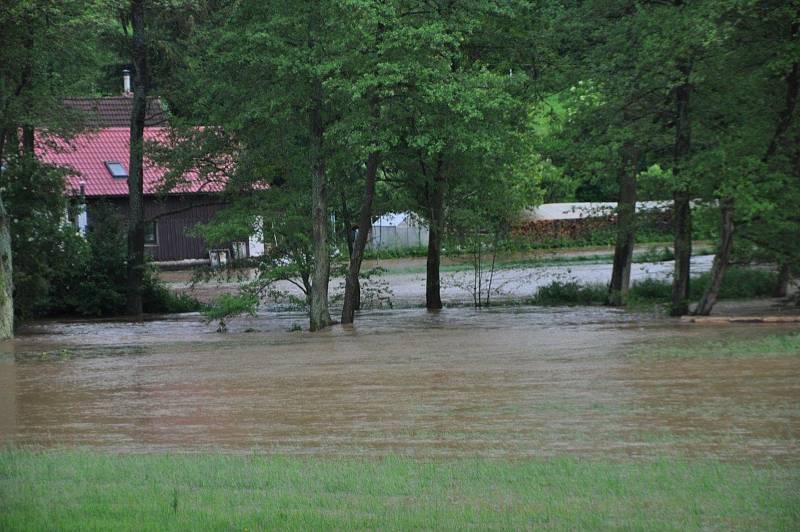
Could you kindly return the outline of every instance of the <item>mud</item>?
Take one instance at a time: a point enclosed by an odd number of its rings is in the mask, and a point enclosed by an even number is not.
[[[305,324],[303,314],[265,314],[233,325],[233,332],[223,336],[194,316],[145,322],[50,322],[31,327],[17,340],[2,345],[0,360],[0,440],[21,445],[83,445],[118,451],[145,452],[165,450],[248,452],[253,449],[285,453],[349,455],[493,456],[514,457],[573,455],[605,458],[672,455],[711,456],[726,460],[799,462],[800,458],[800,353],[773,357],[685,358],[637,356],[653,347],[713,340],[738,339],[800,330],[796,325],[739,325],[704,327],[603,308],[523,308],[482,311],[452,308],[437,314],[415,309],[365,312],[355,328],[336,327],[323,333],[288,332],[294,323]]]

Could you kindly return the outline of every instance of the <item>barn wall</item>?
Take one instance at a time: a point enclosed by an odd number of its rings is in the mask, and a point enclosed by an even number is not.
[[[225,205],[218,199],[211,195],[178,195],[161,198],[146,197],[144,207],[145,220],[156,220],[158,244],[146,246],[146,252],[154,261],[168,261],[192,259],[208,259],[208,245],[200,238],[186,234],[198,224],[209,222]],[[123,218],[127,220],[127,198],[105,198],[101,199],[89,199],[88,204],[89,226],[103,222],[92,216],[92,210],[96,213],[99,205],[104,204],[113,206]]]

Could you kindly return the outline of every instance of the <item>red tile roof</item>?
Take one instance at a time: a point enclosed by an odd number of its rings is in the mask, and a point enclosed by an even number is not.
[[[73,98],[64,100],[64,106],[84,113],[84,125],[89,128],[129,127],[131,119],[133,100],[132,96],[116,96],[112,97],[92,98]],[[167,125],[167,117],[159,98],[148,98],[145,121],[145,127],[163,127]]]
[[[37,155],[43,162],[68,168],[72,171],[67,177],[68,194],[77,194],[83,183],[85,196],[128,196],[127,178],[113,178],[105,164],[105,162],[120,162],[127,171],[129,167],[129,144],[130,132],[128,127],[111,127],[81,134],[67,141],[60,139],[51,139],[37,146]],[[218,192],[225,188],[225,179],[218,179],[211,181],[202,178],[197,174],[188,174],[183,176],[183,181],[169,192],[182,193]],[[155,194],[161,191],[166,169],[145,158],[144,179],[144,194]],[[168,132],[166,128],[149,127],[145,129],[145,141],[168,142]]]

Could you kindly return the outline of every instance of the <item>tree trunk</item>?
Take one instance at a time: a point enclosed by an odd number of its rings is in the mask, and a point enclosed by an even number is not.
[[[444,211],[444,178],[441,172],[441,162],[437,168],[433,189],[429,197],[429,239],[427,251],[426,280],[426,308],[431,311],[443,308],[441,297],[440,271],[442,240],[444,225],[443,215]]]
[[[34,128],[31,126],[25,126],[22,128],[23,136],[22,149],[24,155],[33,156],[35,152],[35,137]]]
[[[670,315],[675,316],[688,314],[690,281],[690,265],[692,249],[691,231],[691,219],[690,196],[684,190],[674,194],[674,208],[673,215],[675,227],[674,249],[675,261]]]
[[[694,312],[695,315],[705,316],[709,315],[718,299],[721,285],[728,267],[733,243],[734,229],[734,200],[730,198],[722,199],[721,214],[721,236],[720,247],[715,255],[712,267],[709,285]]]
[[[636,232],[636,166],[635,161],[625,153],[622,159],[622,165],[619,176],[619,198],[617,212],[617,234],[611,280],[607,301],[608,305],[617,306],[624,305],[630,283],[631,264]]]
[[[312,82],[312,98],[310,114],[310,157],[312,180],[312,231],[314,262],[311,287],[310,330],[315,331],[329,327],[332,322],[329,311],[328,302],[328,290],[330,270],[330,259],[328,245],[328,227],[327,186],[323,150],[322,97],[322,84],[320,78],[315,78]]]
[[[691,195],[688,183],[678,184],[678,189],[674,195],[674,214],[675,234],[674,243],[675,263],[670,313],[673,317],[688,314],[689,304],[690,267],[692,245],[692,231],[690,202]],[[686,81],[676,89],[676,136],[675,140],[673,173],[679,177],[690,151],[691,145],[691,127],[689,117],[689,104],[691,89],[688,79],[691,68],[685,61],[681,68]]]
[[[144,131],[149,77],[144,20],[144,0],[131,0],[132,50],[134,69],[133,101],[130,130],[130,150],[128,188],[127,263],[127,289],[126,310],[129,315],[139,316],[143,313],[142,290],[145,264],[144,243],[143,174]]]
[[[13,284],[12,255],[10,226],[6,210],[1,195],[0,197],[0,340],[8,339],[13,337],[14,329]]]
[[[788,262],[780,264],[778,271],[778,277],[774,292],[774,297],[783,298],[788,295],[789,282],[791,278],[791,269]]]
[[[345,292],[341,320],[342,324],[349,324],[354,322],[354,313],[360,305],[360,289],[359,276],[365,248],[367,242],[372,220],[372,206],[380,157],[377,152],[371,152],[368,157],[365,180],[365,186],[360,209],[358,233],[353,245],[353,250],[350,257],[348,269],[345,279]]]

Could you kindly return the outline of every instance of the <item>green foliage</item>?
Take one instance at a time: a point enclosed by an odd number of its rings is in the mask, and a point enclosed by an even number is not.
[[[394,259],[398,258],[425,257],[427,254],[427,247],[411,247],[409,248],[391,248],[367,249],[364,254],[364,260]]]
[[[145,279],[145,284],[143,288],[143,306],[144,312],[152,314],[176,314],[203,311],[206,307],[195,298],[186,292],[175,292],[166,287],[163,283],[158,281],[155,273],[150,273]]]
[[[14,157],[7,160],[7,169],[0,174],[0,182],[10,221],[12,246],[15,314],[18,319],[23,320],[51,313],[83,285],[81,275],[86,269],[92,255],[89,243],[81,237],[73,226],[62,223],[69,204],[63,193],[64,187],[63,171],[42,165],[30,157]]]
[[[606,300],[608,289],[604,285],[596,284],[581,284],[575,281],[554,281],[538,289],[536,293],[529,301],[530,304],[537,305],[582,305],[601,304]]]
[[[773,270],[737,267],[731,267],[726,273],[719,295],[720,299],[738,299],[764,297],[771,297],[777,283],[777,275]],[[692,299],[699,299],[708,286],[710,275],[705,273],[693,280],[690,289]]]
[[[0,182],[7,202],[11,228],[15,294],[14,300],[16,317],[21,320],[51,315],[111,316],[123,313],[125,305],[125,272],[126,252],[124,223],[117,210],[110,206],[98,205],[92,207],[92,219],[96,220],[84,238],[65,218],[67,211],[75,213],[79,207],[63,194],[65,185],[63,171],[39,163],[30,157],[10,158],[8,167],[0,176]],[[144,293],[145,311],[155,313],[198,311],[200,305],[187,295],[174,295],[159,282],[154,269],[150,268],[145,276]]]
[[[91,220],[95,220],[89,228],[86,238],[90,251],[89,257],[83,268],[79,273],[80,283],[73,284],[74,288],[56,300],[50,313],[69,314],[76,314],[88,316],[110,316],[123,314],[125,310],[126,265],[126,238],[124,222],[118,210],[111,206],[101,204],[92,207]],[[144,274],[143,291],[143,308],[146,313],[174,313],[198,311],[203,307],[196,300],[185,294],[176,295],[166,288],[159,280],[155,268],[149,266]]]
[[[243,289],[239,294],[223,294],[216,298],[210,306],[203,310],[203,314],[208,322],[218,321],[218,332],[227,332],[227,320],[233,317],[239,316],[243,314],[254,316],[260,301],[257,293]]]
[[[561,281],[557,280],[539,289],[529,302],[535,305],[583,305],[604,304],[607,298],[608,286],[595,283],[585,284],[574,281]],[[720,299],[740,299],[770,297],[774,290],[778,276],[772,271],[754,268],[731,267],[724,278],[719,295]],[[631,304],[652,303],[667,303],[671,296],[671,283],[668,281],[651,279],[632,282],[627,299]],[[690,287],[690,298],[694,301],[698,300],[707,288],[710,278],[709,272],[692,279]]]

